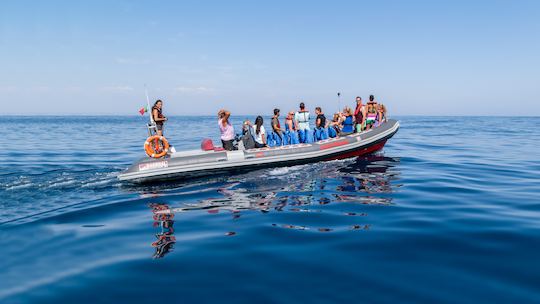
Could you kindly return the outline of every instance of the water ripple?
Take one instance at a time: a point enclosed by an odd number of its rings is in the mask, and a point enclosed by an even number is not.
[[[141,139],[146,136],[139,117],[74,117],[59,119],[52,117],[28,117],[21,126],[19,119],[4,117],[0,122],[0,130],[16,127],[22,132],[0,135],[4,149],[0,151],[0,245],[3,249],[0,254],[0,299],[1,303],[40,302],[107,302],[121,297],[125,302],[154,301],[157,292],[168,301],[203,302],[341,302],[365,299],[369,302],[503,302],[536,302],[539,293],[540,269],[535,248],[540,248],[540,204],[538,197],[540,174],[538,118],[515,118],[513,129],[502,127],[497,118],[481,117],[464,120],[448,117],[402,117],[400,130],[381,153],[362,158],[256,171],[238,175],[150,185],[119,184],[115,176],[141,154]],[[169,130],[179,130],[186,125],[196,126],[201,134],[181,133],[167,135],[179,148],[197,148],[200,136],[216,138],[214,117],[203,118],[175,117],[170,120]],[[33,148],[26,151],[8,150],[15,136]],[[62,138],[48,131],[59,127],[66,132]]]

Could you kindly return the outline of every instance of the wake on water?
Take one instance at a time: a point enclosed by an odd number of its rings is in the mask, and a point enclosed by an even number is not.
[[[54,170],[50,172],[35,175],[19,176],[15,180],[2,184],[2,189],[13,203],[5,203],[0,219],[0,224],[29,222],[87,207],[91,208],[109,203],[120,203],[127,197],[135,198],[140,197],[164,197],[168,195],[183,195],[188,196],[205,191],[216,191],[226,196],[228,192],[245,193],[243,192],[259,193],[270,188],[294,191],[310,191],[303,182],[306,178],[311,179],[317,177],[336,178],[336,168],[345,167],[354,163],[356,159],[348,159],[310,164],[257,170],[252,172],[232,176],[201,179],[190,181],[173,181],[149,185],[124,184],[119,182],[116,178],[120,171],[116,170],[112,171],[101,168],[94,170],[89,169],[80,171]],[[59,197],[49,201],[45,204],[33,203],[59,191],[63,194]],[[229,200],[237,199],[242,200],[242,198],[229,196]],[[91,193],[92,199],[84,200]],[[259,182],[267,179],[267,184]],[[347,175],[350,173],[344,172],[340,175]]]

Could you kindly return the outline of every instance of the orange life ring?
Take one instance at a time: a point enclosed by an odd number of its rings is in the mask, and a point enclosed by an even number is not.
[[[148,137],[144,144],[145,151],[147,155],[153,158],[160,158],[166,155],[169,149],[169,144],[165,137],[157,135],[152,136]]]

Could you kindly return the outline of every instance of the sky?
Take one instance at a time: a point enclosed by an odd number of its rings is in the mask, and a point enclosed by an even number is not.
[[[326,113],[336,112],[339,106],[352,105],[357,94],[365,99],[371,94],[388,106],[389,115],[540,115],[540,1],[234,1],[6,1],[0,4],[0,114],[47,115],[133,115],[146,103],[145,84],[152,100],[163,99],[165,115],[191,115],[214,114],[221,108],[229,109],[234,114],[270,114],[275,106],[285,111],[296,109],[300,100],[310,109],[320,105]],[[337,91],[343,94],[338,105]]]

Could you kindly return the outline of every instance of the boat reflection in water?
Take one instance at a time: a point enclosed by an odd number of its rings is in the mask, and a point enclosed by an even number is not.
[[[150,245],[155,248],[155,252],[152,258],[160,258],[168,253],[173,250],[174,245],[176,241],[174,234],[174,213],[168,212],[160,212],[170,210],[169,206],[165,204],[153,203],[149,206],[151,207],[153,213],[154,227],[160,227],[160,232],[155,235],[157,240]]]
[[[337,187],[337,192],[349,192],[353,193],[357,192],[369,194],[364,196],[341,194],[335,194],[336,200],[346,202],[359,202],[365,204],[389,205],[393,199],[390,197],[377,197],[370,194],[393,193],[392,187],[400,187],[400,185],[392,185],[390,181],[398,179],[399,172],[393,169],[400,160],[388,157],[372,155],[367,157],[358,158],[353,165],[340,168],[338,171],[345,174],[341,177],[343,185]]]
[[[178,207],[171,208],[166,204],[151,204],[154,220],[154,226],[160,226],[161,232],[156,234],[157,240],[151,245],[157,249],[153,257],[159,258],[171,251],[176,240],[174,236],[174,215],[183,212],[203,211],[212,214],[228,211],[234,220],[241,216],[242,211],[257,211],[263,213],[276,212],[308,214],[314,212],[320,215],[331,214],[348,215],[349,219],[332,227],[309,227],[305,225],[286,223],[275,222],[270,225],[274,227],[323,232],[328,232],[336,230],[367,230],[372,225],[367,223],[349,223],[352,216],[367,216],[367,211],[362,205],[392,206],[392,197],[388,194],[393,192],[395,187],[401,186],[396,181],[399,177],[399,172],[396,167],[400,160],[387,157],[373,155],[359,158],[354,161],[308,165],[298,169],[294,168],[283,173],[270,174],[261,179],[261,172],[253,172],[253,176],[248,174],[240,178],[231,178],[217,187],[215,191],[220,196],[203,199],[192,203],[183,203]],[[296,219],[300,222],[306,222],[299,214],[296,218],[288,215],[287,220]],[[226,232],[225,235],[234,236],[237,232]],[[328,204],[333,205],[338,208],[327,208]]]

